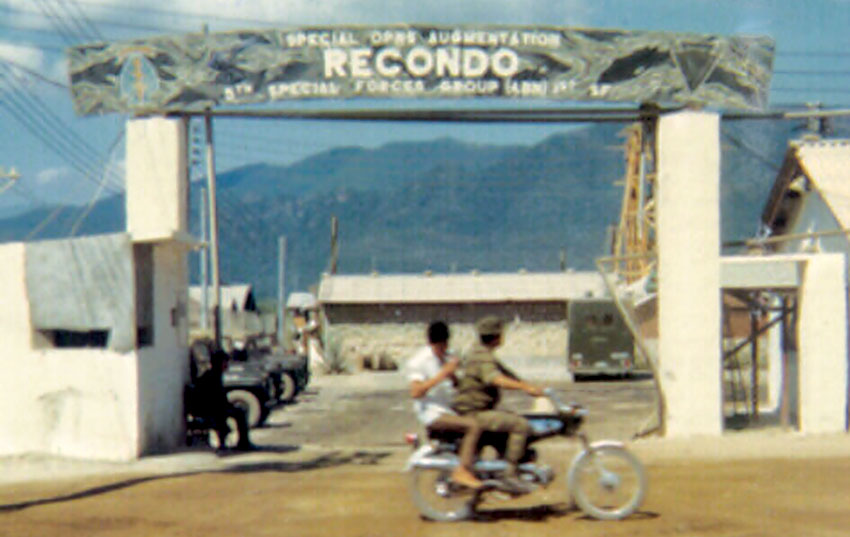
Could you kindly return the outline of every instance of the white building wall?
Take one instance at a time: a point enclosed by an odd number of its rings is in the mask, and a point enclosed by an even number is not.
[[[818,191],[814,190],[805,193],[787,233],[794,234],[836,230],[842,228],[833,212]],[[839,234],[793,240],[781,243],[778,250],[782,252],[793,253],[800,252],[804,253],[813,252],[835,253],[842,254],[845,260],[844,264],[846,275],[846,280],[850,283],[850,263],[845,262],[850,252],[850,242],[846,234]],[[771,372],[770,381],[779,384],[781,378],[774,373],[781,370],[781,352],[769,356],[769,365]],[[805,416],[812,416],[811,399],[809,399],[809,409],[802,408],[801,428],[817,426],[818,420],[812,421]],[[804,374],[800,371],[801,380],[800,391],[807,389],[811,391],[815,387],[810,384],[807,388],[802,385]],[[801,322],[799,328],[800,335],[811,323]],[[816,307],[817,301],[810,298],[808,302],[809,308]],[[811,394],[816,399],[821,399],[816,390]],[[840,367],[847,368],[847,359]],[[802,291],[800,301],[802,310],[803,296]],[[810,382],[815,378],[809,374],[808,378]],[[842,316],[847,323],[847,316],[845,312]],[[822,329],[823,327],[815,326],[811,329]],[[830,378],[837,381],[838,376]]]
[[[188,379],[187,316],[187,298],[188,270],[185,248],[177,242],[154,245],[154,346],[140,349],[138,366],[139,392],[140,453],[160,452],[177,447],[184,438],[183,386]]]
[[[103,349],[33,349],[34,332],[31,326],[25,279],[25,245],[21,243],[0,245],[0,293],[3,297],[3,306],[0,310],[0,338],[5,346],[0,361],[4,373],[0,378],[0,434],[0,454],[5,455],[33,452],[79,457],[119,460],[131,459],[137,455],[136,388],[135,353],[121,354]]]
[[[788,233],[793,234],[835,230],[840,229],[840,225],[823,199],[817,192],[810,192],[805,195],[789,229]],[[850,252],[850,246],[846,235],[827,235],[819,237],[798,239],[782,243],[778,250],[787,253],[800,252],[809,253],[816,252],[838,252],[846,254]]]
[[[698,434],[718,435],[722,432],[720,263],[719,188],[720,167],[719,120],[718,114],[688,111],[662,116],[658,127],[658,187],[657,200],[659,343],[660,381],[665,394],[667,411],[666,432],[667,436],[686,436]]]
[[[799,373],[800,430],[805,433],[824,433],[844,431],[846,427],[848,386],[847,339],[847,293],[845,257],[840,254],[823,254],[809,257],[799,292],[799,325],[798,329]]]
[[[181,119],[153,117],[127,121],[127,230],[135,240],[153,242],[154,335],[153,346],[141,348],[138,366],[138,417],[140,429],[139,453],[159,452],[176,446],[183,440],[183,386],[188,377],[187,337],[188,277],[186,246],[170,239],[188,236],[188,183],[186,122]]]
[[[186,234],[186,193],[187,189],[185,121],[157,118],[128,121],[127,180],[127,227],[134,240],[153,243],[153,309],[154,337],[152,346],[124,353],[98,348],[52,348],[32,326],[27,286],[25,243],[0,245],[0,296],[4,297],[0,314],[0,340],[5,345],[0,360],[4,372],[0,384],[0,455],[38,453],[107,460],[130,460],[143,454],[173,448],[183,442],[183,385],[188,375],[186,340],[187,271],[185,246],[172,239]],[[115,306],[135,308],[135,300]],[[129,316],[135,324],[135,312],[115,312]]]

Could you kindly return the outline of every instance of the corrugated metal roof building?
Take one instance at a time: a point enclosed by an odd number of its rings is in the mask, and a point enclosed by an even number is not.
[[[388,303],[531,302],[556,301],[604,296],[606,292],[601,275],[596,272],[560,272],[556,273],[495,273],[395,275],[323,275],[319,292],[319,301],[326,304]]]
[[[582,298],[596,298],[608,296],[602,276],[595,272],[559,272],[555,273],[495,273],[388,275],[324,275],[319,286],[318,299],[331,322],[426,322],[438,318],[458,322],[474,322],[478,317],[489,314],[499,315],[506,319],[541,320],[556,320],[565,318],[565,305],[567,301]]]

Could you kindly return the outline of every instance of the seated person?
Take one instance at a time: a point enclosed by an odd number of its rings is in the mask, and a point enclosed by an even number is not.
[[[530,428],[527,419],[514,413],[495,410],[500,398],[500,389],[522,390],[533,396],[541,396],[543,392],[542,388],[532,385],[521,380],[494,356],[494,350],[502,344],[503,322],[495,317],[485,317],[475,324],[480,339],[463,358],[453,409],[462,416],[473,417],[484,431],[501,432],[508,434],[505,459],[510,466],[503,480],[508,487],[518,493],[527,492],[530,488],[517,477],[517,466],[525,451]]]
[[[256,449],[249,439],[247,420],[244,412],[229,401],[223,383],[222,376],[228,365],[229,357],[223,350],[214,350],[211,355],[208,369],[201,374],[194,383],[193,395],[195,399],[194,406],[203,412],[204,417],[210,419],[219,441],[219,450],[226,449],[225,440],[230,430],[226,420],[232,417],[236,421],[239,438],[235,449],[245,451]]]
[[[450,407],[454,394],[453,375],[458,365],[458,359],[448,354],[449,328],[443,321],[437,321],[430,324],[427,331],[428,344],[409,359],[406,365],[406,372],[410,385],[410,392],[414,400],[414,409],[420,422],[430,431],[457,431],[463,433],[459,454],[460,464],[453,472],[451,478],[457,484],[472,488],[479,488],[483,485],[475,476],[472,470],[478,441],[480,437],[480,429],[474,418],[457,416]]]

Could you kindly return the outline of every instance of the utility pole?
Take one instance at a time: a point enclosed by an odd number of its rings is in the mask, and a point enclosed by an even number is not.
[[[205,116],[207,172],[207,181],[210,225],[209,229],[210,235],[210,261],[213,292],[212,308],[214,345],[217,349],[221,349],[221,331],[220,304],[221,300],[218,227],[216,196],[216,180],[213,141],[212,117],[208,112]]]
[[[331,221],[331,240],[330,265],[329,270],[330,274],[336,274],[338,262],[338,219],[336,216],[332,216]]]
[[[285,301],[286,297],[285,288],[285,273],[287,246],[287,238],[283,235],[279,237],[278,247],[279,251],[278,272],[278,311],[277,334],[278,345],[282,347],[284,342],[285,332],[284,328],[285,314]]]
[[[202,245],[199,253],[201,298],[200,321],[200,326],[201,330],[205,331],[209,329],[209,321],[208,317],[209,307],[209,294],[208,296],[209,278],[208,270],[209,266],[208,259],[209,238],[208,230],[207,189],[201,186],[200,191],[199,209],[200,219],[200,230]]]

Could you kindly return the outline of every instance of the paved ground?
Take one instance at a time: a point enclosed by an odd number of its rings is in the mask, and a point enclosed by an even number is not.
[[[263,536],[267,535],[372,537],[406,535],[486,536],[509,535],[643,536],[672,535],[737,537],[771,535],[844,536],[850,526],[850,442],[847,435],[808,437],[768,430],[730,434],[723,438],[680,441],[645,439],[631,445],[647,465],[651,489],[640,514],[621,522],[593,522],[572,509],[561,476],[548,489],[517,500],[486,503],[478,521],[455,524],[436,524],[420,520],[408,497],[406,476],[400,472],[408,452],[399,439],[412,424],[402,380],[392,374],[321,378],[299,404],[281,409],[272,416],[270,427],[254,431],[254,440],[265,447],[263,452],[219,458],[201,451],[151,458],[132,464],[71,462],[40,457],[22,457],[0,460],[0,535],[125,536]],[[557,388],[590,406],[594,420],[589,427],[595,436],[628,436],[653,407],[651,385],[646,381],[562,385]],[[563,471],[575,449],[567,442],[553,441],[544,448],[542,457]]]

